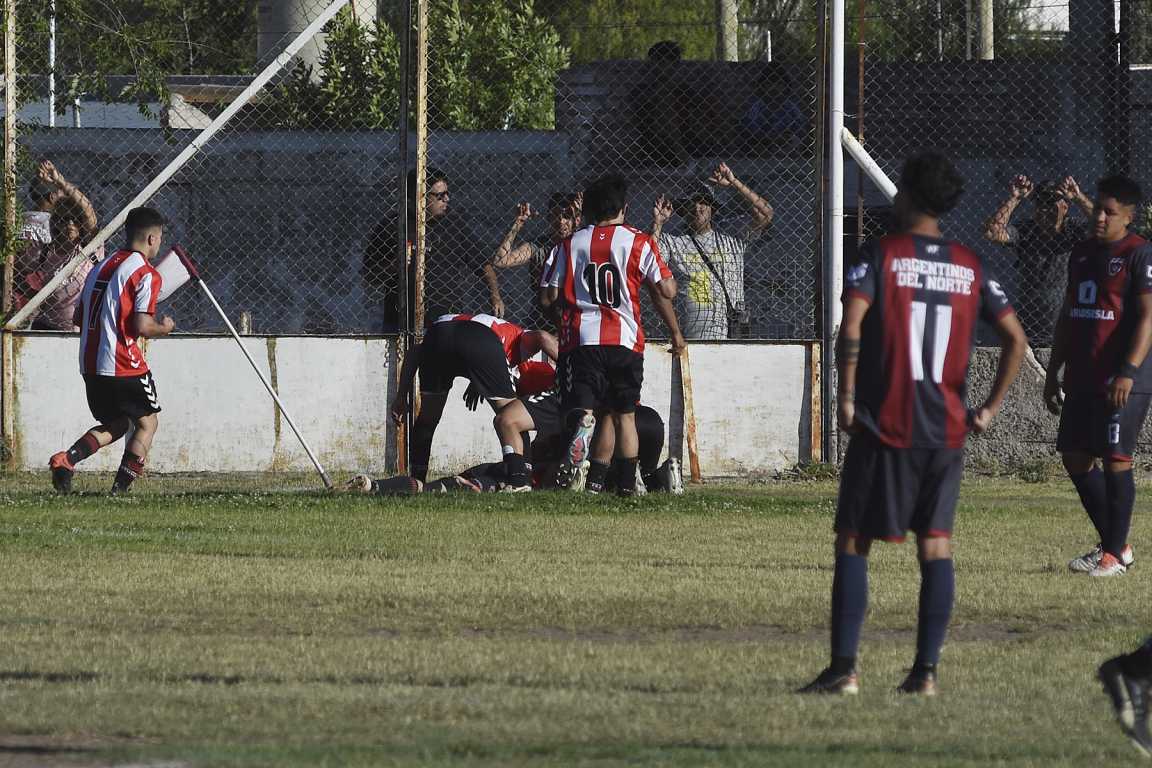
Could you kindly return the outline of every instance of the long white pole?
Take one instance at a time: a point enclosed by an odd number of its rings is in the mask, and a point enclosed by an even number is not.
[[[65,282],[82,262],[88,259],[115,232],[122,226],[130,210],[146,202],[174,175],[312,39],[350,0],[333,0],[330,4],[248,85],[242,93],[112,219],[97,234],[71,261],[67,264],[19,311],[6,323],[5,328],[12,330],[18,329],[61,284]]]
[[[56,15],[56,0],[50,0],[49,7],[48,73],[48,127],[56,127],[56,87],[55,83],[56,71],[56,36],[57,32]]]
[[[309,445],[297,427],[277,393],[263,373],[246,347],[235,328],[204,281],[197,276],[196,281],[215,309],[224,322],[228,330],[251,365],[295,435],[319,474],[326,488],[331,489],[333,485],[330,479]]]
[[[844,131],[845,21],[845,0],[832,0],[831,11],[829,123],[828,135],[829,167],[828,202],[828,237],[825,262],[825,295],[824,299],[825,317],[825,344],[831,349],[842,318],[842,308],[840,302],[843,280],[844,188],[843,152],[839,138]]]

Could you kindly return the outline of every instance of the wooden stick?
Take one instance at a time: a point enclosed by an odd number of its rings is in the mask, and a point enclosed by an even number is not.
[[[685,348],[680,359],[684,422],[685,437],[689,456],[690,479],[693,484],[703,484],[698,454],[692,378],[688,348]]]

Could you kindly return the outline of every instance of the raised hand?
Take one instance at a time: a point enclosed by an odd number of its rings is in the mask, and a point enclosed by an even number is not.
[[[516,223],[521,226],[534,215],[530,203],[522,202],[517,205]]]
[[[37,172],[38,179],[58,187],[65,185],[65,180],[63,176],[51,161],[45,160],[38,165]]]
[[[722,187],[727,187],[735,184],[736,178],[731,170],[726,164],[722,162],[717,167],[708,180],[711,184]]]
[[[1009,191],[1012,198],[1020,200],[1024,199],[1031,195],[1034,190],[1034,184],[1026,175],[1017,175],[1011,180]]]
[[[665,195],[661,194],[656,200],[653,209],[653,222],[654,226],[661,226],[669,219],[673,212],[673,204]]]

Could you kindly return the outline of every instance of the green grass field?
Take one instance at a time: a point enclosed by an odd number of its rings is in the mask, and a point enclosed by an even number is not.
[[[565,495],[425,497],[398,501],[291,492],[236,478],[145,479],[128,499],[89,494],[59,499],[44,491],[45,477],[0,476],[0,765],[740,765],[1080,765],[1134,760],[1094,679],[1095,664],[1152,632],[1152,551],[1145,485],[1133,534],[1138,564],[1126,577],[1099,581],[1067,573],[1064,562],[1093,542],[1069,484],[971,480],[965,484],[956,537],[958,604],[941,668],[942,695],[934,700],[900,698],[892,692],[913,657],[918,576],[913,545],[876,545],[871,563],[872,599],[862,652],[862,695],[850,700],[801,698],[790,692],[820,671],[826,660],[834,485],[793,483],[751,488],[710,486],[679,498],[603,499]],[[78,485],[94,491],[111,480],[80,475]]]

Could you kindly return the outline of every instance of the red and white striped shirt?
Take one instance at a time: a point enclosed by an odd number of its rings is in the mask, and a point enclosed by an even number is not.
[[[437,317],[433,324],[452,322],[475,322],[487,327],[498,336],[503,346],[510,368],[519,365],[523,358],[520,341],[525,331],[523,327],[488,314],[448,314]]]
[[[546,262],[540,287],[558,288],[563,307],[560,329],[560,350],[566,353],[578,346],[624,346],[636,352],[643,352],[644,342],[639,293],[642,282],[655,284],[673,276],[660,255],[656,242],[648,235],[626,225],[586,226],[555,247]]]
[[[80,371],[85,375],[118,376],[141,376],[150,371],[137,344],[138,336],[133,318],[134,313],[154,314],[163,279],[139,252],[121,249],[91,269],[85,282],[80,303],[81,316]]]

